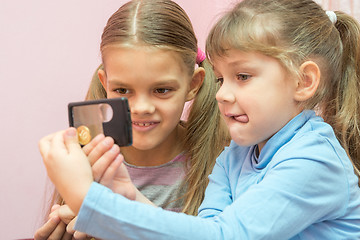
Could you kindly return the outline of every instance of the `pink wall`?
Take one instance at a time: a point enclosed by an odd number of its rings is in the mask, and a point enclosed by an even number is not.
[[[352,15],[353,16],[359,20],[360,20],[360,1],[358,0],[315,0],[318,4],[322,5],[324,9],[329,10],[340,10]]]
[[[1,193],[0,200],[0,239],[10,239],[31,237],[41,221],[43,214],[45,187],[50,185],[38,150],[37,143],[40,138],[50,133],[67,127],[67,103],[71,101],[78,101],[83,99],[93,72],[100,62],[99,53],[99,43],[102,30],[108,18],[125,0],[118,1],[112,0],[103,1],[99,0],[66,0],[58,1],[38,0],[32,1],[22,0],[18,1],[2,0],[0,10],[0,78],[1,118],[0,131],[2,135],[0,157],[1,162],[0,175],[2,180],[0,184]],[[230,6],[233,0],[176,0],[188,13],[193,22],[199,41],[199,46],[203,48],[205,39],[210,27],[220,12]],[[353,8],[359,9],[359,4],[357,0],[343,0],[351,3]],[[330,0],[319,0],[320,3],[327,4],[336,1]],[[347,7],[346,3],[341,7]]]
[[[49,185],[37,145],[39,139],[48,134],[67,127],[67,104],[71,101],[78,101],[83,99],[93,72],[100,62],[99,53],[99,46],[101,33],[109,16],[123,4],[125,0],[116,1],[112,0],[79,0],[75,1],[69,0],[56,1],[40,0],[31,1],[23,0],[18,1],[2,0],[0,10],[0,79],[1,117],[0,132],[2,136],[0,144],[1,148],[0,155],[1,164],[0,173],[1,178],[0,187],[1,191],[0,204],[0,239],[7,239],[23,238],[33,236],[34,231],[38,226],[43,214],[45,186]],[[201,48],[204,46],[205,37],[216,13],[229,4],[223,0],[199,0],[195,1],[177,0],[180,5],[188,12],[198,34]]]

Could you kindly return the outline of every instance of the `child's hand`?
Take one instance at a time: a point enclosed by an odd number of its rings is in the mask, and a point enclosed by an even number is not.
[[[66,228],[66,232],[61,240],[62,239],[73,239],[80,240],[88,239],[92,238],[85,233],[73,230],[76,222],[77,217],[66,204],[61,206],[58,212],[58,214],[61,220],[66,224],[67,224]],[[64,238],[65,234],[66,236],[70,236],[70,238]]]
[[[67,205],[61,205],[55,204],[52,208],[49,217],[49,221],[45,223],[42,227],[37,230],[34,236],[34,240],[45,240],[50,239],[59,240],[74,239],[78,240],[87,239],[91,239],[87,234],[80,232],[74,230],[73,228],[75,224],[76,220],[75,214],[71,210]]]
[[[71,235],[69,234],[65,231],[66,227],[66,225],[61,219],[59,215],[59,211],[60,205],[56,204],[51,208],[51,212],[49,215],[49,220],[35,232],[34,237],[35,240],[57,239],[71,239]]]
[[[92,170],[95,181],[96,181],[111,189],[114,192],[122,195],[128,198],[128,199],[135,200],[136,194],[136,189],[131,180],[126,167],[123,163],[124,159],[120,152],[120,148],[116,145],[111,137],[105,137],[102,135],[97,135],[90,143],[83,147],[83,152],[87,155],[92,166]]]
[[[120,194],[127,198],[131,200],[135,200],[136,198],[136,194],[137,190],[133,183],[132,182],[125,165],[122,161],[124,156],[120,155],[119,154],[120,159],[119,164],[114,162],[107,168],[105,172],[102,176],[99,182],[105,186],[109,187],[113,192]],[[99,165],[101,164],[99,160]]]
[[[72,128],[47,136],[41,139],[39,143],[39,148],[50,179],[55,185],[60,194],[72,210],[77,214],[91,184],[93,180],[92,170],[87,157],[79,145],[76,133],[76,129]]]

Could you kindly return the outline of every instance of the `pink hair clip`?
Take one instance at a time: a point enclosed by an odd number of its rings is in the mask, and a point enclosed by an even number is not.
[[[196,62],[197,64],[201,64],[206,58],[206,56],[204,52],[199,48],[198,49],[197,53]]]

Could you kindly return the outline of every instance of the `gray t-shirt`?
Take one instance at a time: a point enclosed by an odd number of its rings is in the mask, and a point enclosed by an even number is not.
[[[186,187],[184,186],[180,188],[185,176],[185,170],[184,166],[186,161],[184,154],[180,154],[169,162],[159,166],[143,167],[135,166],[125,162],[126,165],[131,178],[134,184],[139,190],[145,196],[157,206],[161,207],[167,210],[179,212],[182,210],[183,204],[183,196],[186,192]]]

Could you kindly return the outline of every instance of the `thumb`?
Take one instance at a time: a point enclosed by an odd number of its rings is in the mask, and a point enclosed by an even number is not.
[[[71,127],[72,128],[68,128],[64,133],[64,142],[66,147],[68,151],[69,152],[81,150],[81,147],[78,141],[77,132],[75,128]]]
[[[69,207],[69,206],[65,204],[66,205],[63,205],[59,208],[58,213],[59,216],[64,223],[68,224],[75,218],[75,214],[73,212]]]

